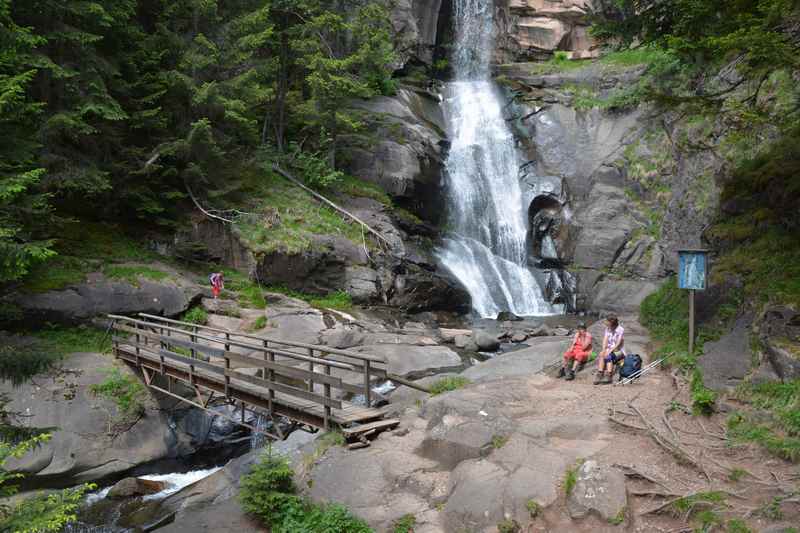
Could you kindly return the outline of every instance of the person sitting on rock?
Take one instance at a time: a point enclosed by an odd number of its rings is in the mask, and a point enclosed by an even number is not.
[[[575,373],[581,370],[590,356],[592,349],[592,336],[587,330],[586,323],[579,323],[577,331],[574,337],[572,345],[568,351],[564,354],[563,364],[558,375],[559,378],[566,376],[566,380],[575,380]]]
[[[598,362],[597,374],[593,384],[608,384],[612,383],[615,366],[617,363],[624,360],[624,328],[620,326],[618,318],[612,314],[605,319],[606,327],[603,342],[603,349],[597,358]]]

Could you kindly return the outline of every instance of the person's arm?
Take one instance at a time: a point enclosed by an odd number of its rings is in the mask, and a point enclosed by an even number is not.
[[[608,353],[606,349],[607,343],[608,332],[607,329],[604,333],[602,344],[601,356],[603,357],[607,355]]]
[[[591,334],[587,332],[584,338],[584,343],[583,347],[582,347],[584,351],[591,351],[592,347],[592,343],[593,339]]]

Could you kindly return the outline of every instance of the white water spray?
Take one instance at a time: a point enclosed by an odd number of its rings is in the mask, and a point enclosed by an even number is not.
[[[523,161],[515,145],[513,134],[503,115],[500,94],[490,78],[489,67],[492,51],[493,3],[485,0],[454,0],[454,19],[456,39],[452,58],[456,80],[447,85],[443,104],[451,145],[446,164],[446,181],[451,233],[438,253],[441,263],[462,282],[471,295],[473,308],[481,317],[494,318],[500,311],[507,310],[521,316],[539,316],[563,313],[563,306],[550,304],[545,299],[540,285],[527,265],[527,206],[523,205],[523,197],[518,177],[519,169]]]

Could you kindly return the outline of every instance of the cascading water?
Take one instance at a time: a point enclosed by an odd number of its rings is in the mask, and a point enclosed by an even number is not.
[[[523,161],[516,147],[513,134],[504,117],[499,92],[490,78],[489,66],[492,53],[493,9],[492,2],[485,0],[453,0],[453,11],[456,40],[452,57],[455,80],[447,84],[444,106],[451,146],[446,162],[446,175],[450,233],[438,253],[439,259],[464,285],[471,295],[474,310],[483,317],[494,318],[501,311],[507,310],[522,316],[541,316],[563,313],[563,306],[550,304],[544,297],[540,284],[527,264],[527,206],[523,205],[523,197],[518,176]]]

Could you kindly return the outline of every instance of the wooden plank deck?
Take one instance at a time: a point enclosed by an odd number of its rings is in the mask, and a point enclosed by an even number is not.
[[[228,386],[230,395],[235,398],[242,392],[249,396],[260,398],[265,403],[273,401],[276,412],[282,415],[285,407],[290,411],[302,412],[321,421],[314,426],[321,427],[325,417],[324,406],[316,402],[273,390],[273,395],[270,399],[271,389],[245,380],[250,375],[242,374],[242,380],[234,377],[237,372],[233,370],[229,375],[230,379]],[[193,372],[190,373],[190,364],[172,359],[165,359],[164,366],[166,370],[177,370],[166,374],[191,387],[190,380],[180,378],[193,375],[198,381],[215,383],[218,387],[210,387],[197,382],[197,385],[210,391],[225,392],[225,367],[221,364],[208,363],[198,359]],[[372,421],[383,417],[385,413],[382,409],[364,406],[341,400],[341,408],[331,407],[330,421],[339,426]],[[144,366],[158,373],[162,364],[160,355],[140,347],[138,356],[136,352],[136,345],[120,345],[116,348],[117,356],[139,366]],[[218,368],[220,372],[214,372],[205,365],[212,365]],[[256,404],[257,407],[266,408],[269,406]],[[300,421],[309,422],[309,419]]]

